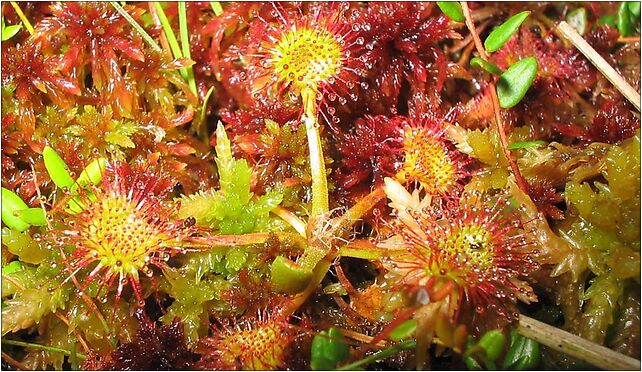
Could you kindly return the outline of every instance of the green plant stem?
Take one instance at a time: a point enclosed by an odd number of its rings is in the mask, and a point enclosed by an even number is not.
[[[343,215],[329,222],[331,228],[323,233],[324,236],[316,237],[308,246],[305,250],[303,255],[297,261],[302,267],[313,270],[312,278],[304,290],[295,296],[291,302],[291,306],[283,311],[290,316],[300,306],[305,302],[310,295],[316,291],[329,269],[336,256],[340,254],[341,250],[332,251],[333,246],[338,241],[345,239],[344,235],[348,233],[350,227],[365,214],[385,196],[384,188],[380,186],[363,198],[352,207]],[[324,239],[325,236],[330,238]]]
[[[154,40],[143,28],[140,24],[138,24],[134,18],[119,4],[115,1],[110,1],[110,3],[130,24],[154,50],[160,53],[162,50],[158,44]]]
[[[182,50],[182,54],[184,58],[191,59],[190,44],[189,36],[187,27],[187,23],[186,2],[181,0],[178,4],[179,27]],[[197,95],[197,89],[192,66],[186,68],[186,79],[190,88],[195,95]]]
[[[491,100],[495,117],[496,125],[496,129],[499,135],[501,147],[504,154],[508,161],[519,188],[527,195],[529,195],[528,184],[521,174],[517,162],[508,148],[509,143],[506,134],[504,125],[501,116],[499,104],[499,100],[497,96],[495,80],[498,78],[494,76],[494,80],[490,84]],[[466,2],[464,1],[461,3],[466,25],[472,37],[477,50],[481,58],[487,62],[489,59],[489,55],[481,41],[475,26],[472,14]]]
[[[20,341],[12,340],[2,339],[1,343],[3,344],[17,346],[25,347],[43,350],[45,351],[61,353],[68,356],[72,356],[72,352],[68,350],[55,347],[48,346]],[[83,354],[79,353],[75,353],[77,358],[82,360],[86,360],[87,356]]]
[[[18,4],[14,1],[10,2],[16,12],[18,16],[21,20],[30,35],[33,35],[35,31],[33,27],[22,11]]]
[[[192,248],[197,248],[210,249],[216,247],[227,247],[241,245],[249,245],[265,243],[270,237],[276,237],[281,240],[286,240],[302,247],[306,245],[305,241],[302,237],[295,233],[275,232],[271,233],[254,233],[238,235],[210,235],[198,237],[193,237],[180,242],[176,242],[176,244],[181,245],[187,249]]]
[[[183,56],[182,52],[175,35],[173,31],[170,23],[160,3],[156,1],[153,4],[156,11],[159,19],[161,23],[165,36],[170,46],[170,48],[175,59],[182,58]],[[187,80],[187,72],[185,68],[182,68],[179,70],[182,77]]]
[[[355,370],[363,368],[369,364],[388,357],[396,354],[404,350],[409,350],[415,348],[417,343],[416,340],[407,340],[373,354],[367,357],[354,362],[336,369],[339,370]]]
[[[315,218],[320,216],[327,212],[329,208],[327,182],[325,165],[319,130],[319,124],[317,119],[318,111],[318,107],[316,99],[317,90],[312,88],[304,88],[301,93],[303,105],[303,121],[306,129],[308,144],[312,183],[312,202],[311,217]]]
[[[223,9],[220,2],[218,1],[211,1],[210,4],[213,11],[216,16],[219,16],[223,14]]]

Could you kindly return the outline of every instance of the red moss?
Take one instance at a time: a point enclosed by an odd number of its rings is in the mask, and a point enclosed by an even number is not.
[[[44,19],[38,24],[34,38],[52,48],[60,48],[64,45],[66,49],[61,56],[59,69],[77,78],[76,83],[85,89],[85,78],[83,69],[89,65],[92,87],[99,91],[104,102],[113,103],[118,112],[126,116],[131,114],[134,102],[134,91],[121,72],[119,60],[121,56],[131,60],[144,61],[145,57],[140,36],[131,32],[131,25],[108,2],[62,2],[51,5],[52,16]],[[124,8],[136,19],[140,17],[145,10],[128,5]]]
[[[81,91],[77,84],[58,72],[59,61],[57,57],[47,56],[43,53],[40,44],[30,41],[23,45],[18,45],[14,48],[10,48],[2,52],[2,64],[3,68],[2,81],[3,88],[8,87],[15,89],[14,95],[18,103],[16,110],[16,118],[23,133],[24,141],[30,141],[35,127],[36,115],[47,103],[51,102],[67,108],[72,100],[69,96],[80,95]]]
[[[361,28],[363,36],[366,40],[364,53],[362,59],[367,71],[370,84],[362,89],[361,93],[372,113],[389,114],[397,114],[398,99],[404,82],[408,82],[411,92],[429,91],[428,85],[438,94],[441,90],[446,78],[446,60],[442,49],[438,47],[438,43],[446,39],[459,38],[458,34],[449,26],[449,20],[443,14],[435,16],[432,14],[440,14],[433,3],[410,2],[406,3],[390,2],[377,2],[355,9],[352,19]],[[435,100],[432,107],[437,108],[439,103]],[[363,106],[362,100],[358,105]]]
[[[564,196],[553,186],[551,182],[547,180],[528,185],[528,193],[539,210],[547,216],[555,220],[560,220],[564,219],[564,212],[555,205],[564,202]]]
[[[335,145],[341,156],[340,164],[335,173],[338,185],[344,189],[349,189],[363,182],[370,181],[374,184],[382,183],[383,177],[394,175],[398,169],[402,157],[401,153],[403,128],[408,120],[402,116],[387,117],[383,115],[367,116],[358,119],[349,133],[341,134]]]
[[[558,124],[554,126],[555,130],[559,133],[563,135],[579,139],[584,142],[601,142],[613,144],[621,141],[634,135],[637,129],[640,128],[640,119],[632,112],[630,107],[619,93],[611,93],[616,96],[612,98],[599,96],[597,100],[597,111],[592,122],[588,128],[575,124]]]
[[[147,320],[141,320],[141,326],[133,341],[119,346],[108,356],[102,360],[98,361],[89,360],[90,364],[85,364],[85,369],[98,370],[189,370],[194,368],[194,363],[197,356],[189,350],[186,344],[183,329],[183,324],[176,318],[171,324],[159,326]]]

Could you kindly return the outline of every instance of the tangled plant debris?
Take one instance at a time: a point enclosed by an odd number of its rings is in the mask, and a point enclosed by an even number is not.
[[[640,368],[640,3],[351,2],[347,3],[189,2],[2,2],[2,362],[5,369],[203,369],[207,370],[514,369]]]

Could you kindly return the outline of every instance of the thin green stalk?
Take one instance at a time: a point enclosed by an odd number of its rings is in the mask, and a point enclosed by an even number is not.
[[[223,9],[221,3],[217,1],[213,1],[209,3],[211,4],[212,9],[216,16],[219,16],[223,14]]]
[[[142,26],[138,24],[134,18],[119,4],[115,1],[110,1],[110,3],[130,24],[142,37],[155,51],[160,52],[163,50],[160,47],[148,33],[144,30]]]
[[[72,356],[72,352],[68,350],[55,347],[48,346],[32,343],[25,342],[21,341],[13,340],[2,339],[1,343],[3,344],[16,346],[27,347],[52,352],[56,352],[61,353],[68,356]],[[88,359],[86,355],[79,353],[74,353],[78,359],[84,360]]]
[[[303,104],[303,119],[307,134],[312,183],[312,199],[311,218],[319,217],[328,211],[329,207],[327,181],[325,165],[319,130],[319,124],[317,119],[318,109],[316,98],[317,90],[312,88],[305,88],[301,93]]]
[[[415,348],[417,343],[416,340],[407,340],[373,354],[367,357],[354,362],[336,369],[339,370],[356,370],[361,369],[369,364],[388,357],[396,354],[404,350],[409,350]]]
[[[200,116],[199,117],[201,122],[204,123],[206,114],[206,110],[208,101],[210,97],[213,92],[215,87],[211,86],[204,97],[204,98],[200,112]]]
[[[25,26],[30,35],[33,35],[35,31],[33,27],[17,3],[13,1],[10,2],[10,3]]]
[[[187,20],[186,5],[185,1],[179,1],[178,5],[179,27],[183,57],[191,59],[190,44],[189,36],[187,26]],[[197,89],[192,66],[184,68],[186,69],[186,79],[190,88],[195,95],[197,94]]]
[[[164,11],[160,3],[156,1],[153,4],[156,10],[158,17],[159,18],[164,32],[171,49],[173,55],[175,59],[182,58],[183,56],[182,52],[175,35],[173,31],[170,23],[166,16]],[[182,77],[187,80],[187,72],[183,67],[179,70]]]

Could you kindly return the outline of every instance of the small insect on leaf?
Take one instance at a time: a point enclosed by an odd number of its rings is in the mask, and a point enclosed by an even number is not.
[[[537,58],[531,56],[523,59],[513,64],[501,75],[497,85],[497,93],[501,108],[510,108],[516,105],[521,101],[532,84],[537,74],[538,68]]]
[[[500,49],[516,32],[529,15],[531,11],[523,11],[513,16],[492,31],[485,41],[484,44],[485,49],[490,53],[494,52]]]
[[[42,226],[46,225],[47,219],[46,221],[46,216],[44,210],[40,208],[28,208],[26,209],[19,210],[14,213],[20,218],[20,219],[29,224],[33,226]]]
[[[530,141],[518,142],[512,143],[507,146],[507,149],[512,150],[522,149],[534,147],[539,147],[546,146],[547,142],[539,140],[535,140],[537,141]]]
[[[511,339],[509,348],[504,358],[503,369],[522,370],[530,370],[535,369],[538,367],[540,360],[540,352],[539,343],[531,339],[519,335],[515,329],[511,329]]]
[[[349,354],[349,348],[345,342],[343,336],[339,330],[333,327],[326,331],[322,331],[314,337],[311,347],[311,366],[312,370],[334,370],[339,362],[345,359]]]
[[[24,231],[30,227],[28,223],[19,218],[16,214],[17,211],[27,209],[30,207],[16,194],[14,192],[3,187],[1,191],[1,196],[2,202],[1,211],[2,221],[7,226],[20,232]]]
[[[464,22],[465,20],[462,9],[461,4],[457,1],[443,1],[441,2],[437,2],[438,6],[445,15],[449,18],[457,22]]]
[[[43,156],[46,169],[52,180],[59,188],[69,188],[74,184],[74,180],[69,173],[67,165],[54,149],[46,145],[43,151]]]
[[[588,25],[588,17],[586,9],[581,7],[574,10],[568,13],[566,20],[573,28],[575,28],[578,33],[582,34],[586,33]]]
[[[471,66],[481,68],[486,71],[492,74],[499,75],[502,73],[501,69],[491,62],[490,62],[478,57],[473,57],[470,61]]]

